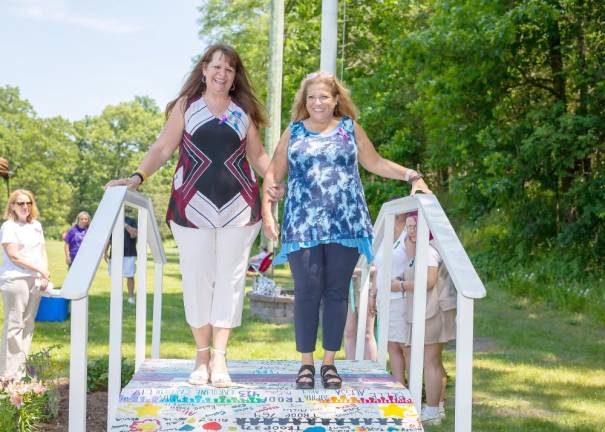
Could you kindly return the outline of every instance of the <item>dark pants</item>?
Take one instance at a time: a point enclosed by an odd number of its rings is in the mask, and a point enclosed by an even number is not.
[[[354,269],[359,257],[358,249],[347,247],[333,243],[298,250],[287,255],[294,282],[294,311],[296,346],[297,352],[308,353],[315,351],[318,328],[320,304],[323,299],[323,315],[322,319],[323,345],[324,350],[333,351],[340,351],[347,314],[349,285]]]

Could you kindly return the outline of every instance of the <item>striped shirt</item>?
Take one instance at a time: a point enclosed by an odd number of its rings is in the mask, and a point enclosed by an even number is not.
[[[223,114],[218,117],[211,112],[203,97],[189,101],[184,114],[185,127],[179,149],[179,159],[173,179],[172,190],[166,220],[168,224],[172,221],[178,225],[194,228],[239,227],[254,224],[260,220],[260,210],[259,187],[255,176],[246,158],[246,137],[250,121],[248,115],[232,100]]]

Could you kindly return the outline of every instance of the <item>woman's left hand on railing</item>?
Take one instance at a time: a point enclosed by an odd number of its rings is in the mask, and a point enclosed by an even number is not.
[[[426,194],[432,194],[432,192],[422,178],[420,178],[412,183],[412,187],[410,193],[410,195],[415,195],[417,191],[420,191]]]
[[[107,183],[104,188],[106,189],[110,187],[119,186],[127,186],[127,190],[133,191],[137,189],[141,182],[140,178],[137,176],[131,176],[133,177],[112,180]]]

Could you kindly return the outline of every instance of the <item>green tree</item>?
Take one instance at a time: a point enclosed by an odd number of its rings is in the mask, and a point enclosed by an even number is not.
[[[148,98],[138,97],[133,101],[106,107],[101,115],[83,119],[74,123],[78,161],[71,183],[76,190],[72,204],[73,214],[83,209],[94,212],[104,192],[103,187],[109,180],[130,175],[137,167],[144,153],[155,140],[164,122],[163,115],[155,103]]]
[[[38,119],[29,102],[21,99],[17,87],[1,87],[0,92],[0,153],[9,160],[14,175],[11,179],[11,189],[24,188],[34,192],[41,215],[40,219],[47,229],[47,235],[56,236],[69,218],[71,201],[74,191],[70,181],[73,169],[77,162],[77,153],[70,123],[59,117],[48,119]],[[1,194],[3,207],[6,201],[5,195]]]

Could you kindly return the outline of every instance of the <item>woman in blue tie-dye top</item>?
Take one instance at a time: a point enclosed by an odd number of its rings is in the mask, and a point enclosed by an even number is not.
[[[361,253],[371,262],[372,225],[366,203],[358,169],[358,160],[368,171],[384,177],[409,181],[412,186],[412,193],[421,190],[426,193],[430,191],[419,173],[383,158],[379,155],[363,130],[356,121],[357,110],[346,89],[333,75],[320,72],[305,77],[297,93],[292,110],[292,122],[281,137],[264,182],[265,189],[281,182],[288,171],[288,190],[285,204],[284,223],[281,235],[282,248],[273,263],[289,262],[295,286],[295,330],[297,351],[302,352],[302,363],[296,382],[298,388],[306,389],[313,388],[315,372],[313,358],[317,336],[320,304],[323,299],[324,306],[322,323],[324,356],[321,371],[322,385],[328,389],[341,388],[342,381],[334,365],[335,353],[340,350],[347,312],[349,282]],[[264,232],[270,239],[277,240],[278,228],[273,216],[269,194],[264,194],[263,203]]]

